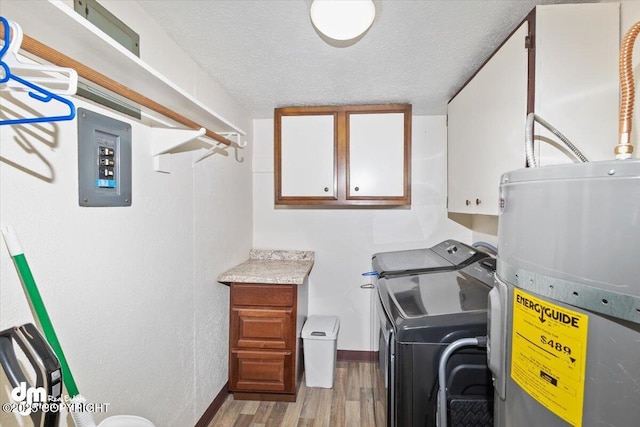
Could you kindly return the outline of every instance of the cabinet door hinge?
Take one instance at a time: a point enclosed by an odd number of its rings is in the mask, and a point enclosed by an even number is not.
[[[531,35],[527,35],[526,37],[525,35],[525,49],[532,49],[534,40],[532,36]]]

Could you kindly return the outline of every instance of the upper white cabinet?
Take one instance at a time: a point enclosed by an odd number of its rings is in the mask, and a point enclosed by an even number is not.
[[[528,23],[524,22],[518,29],[453,100],[448,105],[448,207],[450,212],[480,213],[485,214],[497,213],[497,186],[502,172],[524,166],[523,143],[527,100],[527,77],[528,55],[524,40],[528,33]]]
[[[449,212],[498,215],[498,187],[502,173],[526,166],[524,143],[526,114],[533,111],[555,127],[574,143],[589,160],[611,159],[616,139],[618,102],[619,3],[598,3],[538,6],[450,102],[448,108],[448,208]],[[536,152],[541,165],[576,161],[572,154],[556,143],[558,139],[536,124]]]
[[[302,107],[276,108],[275,113],[274,135],[275,147],[275,205],[314,205],[389,206],[410,205],[411,106],[406,104],[396,105]]]

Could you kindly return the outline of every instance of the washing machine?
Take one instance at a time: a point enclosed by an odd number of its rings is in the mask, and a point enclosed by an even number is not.
[[[438,385],[438,365],[442,354],[449,344],[459,339],[487,335],[487,300],[494,281],[495,259],[486,255],[463,268],[379,277],[377,284],[381,332],[379,374],[374,389],[376,425],[394,427],[432,427],[436,425]],[[451,405],[457,412],[450,414],[451,426],[491,426],[492,401],[493,393],[485,349],[465,348],[456,352],[447,363],[447,387]]]
[[[391,277],[412,274],[454,270],[461,268],[489,255],[461,242],[452,239],[448,239],[428,248],[383,252],[374,254],[372,258],[372,266],[378,277]]]
[[[382,308],[380,292],[379,280],[383,279],[421,274],[425,275],[434,273],[458,270],[488,256],[486,253],[454,239],[447,239],[431,247],[415,249],[384,252],[377,253],[372,256],[372,267],[375,273],[372,280],[374,287],[377,291],[376,303],[376,310],[379,322],[378,335],[379,357],[374,384],[374,402],[376,425],[380,427],[392,425],[388,420],[394,419],[395,415],[391,413],[394,409],[394,405],[389,405],[388,401],[392,397],[393,389],[389,390],[389,383],[392,373],[390,369],[391,357],[396,357],[390,353],[394,350],[392,320],[387,312]]]
[[[490,312],[488,354],[495,388],[494,413],[496,427],[558,427],[573,426],[596,427],[636,427],[640,422],[640,160],[618,160],[523,169],[504,174],[500,182],[499,248],[495,286],[490,295]]]

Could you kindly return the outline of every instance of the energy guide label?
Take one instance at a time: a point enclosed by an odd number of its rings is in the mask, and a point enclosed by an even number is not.
[[[582,426],[582,418],[586,360],[588,328],[588,316],[549,302],[515,289],[513,303],[513,320],[511,374],[512,379],[535,400],[568,423],[573,426]]]

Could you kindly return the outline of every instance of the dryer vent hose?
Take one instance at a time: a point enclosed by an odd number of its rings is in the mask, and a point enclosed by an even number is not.
[[[615,155],[617,159],[626,159],[631,157],[633,150],[633,146],[630,138],[632,126],[632,121],[635,93],[632,57],[635,41],[640,31],[640,20],[630,28],[625,35],[621,47],[619,61],[619,66],[621,93],[621,98],[619,122],[619,134],[618,143],[614,150]]]

